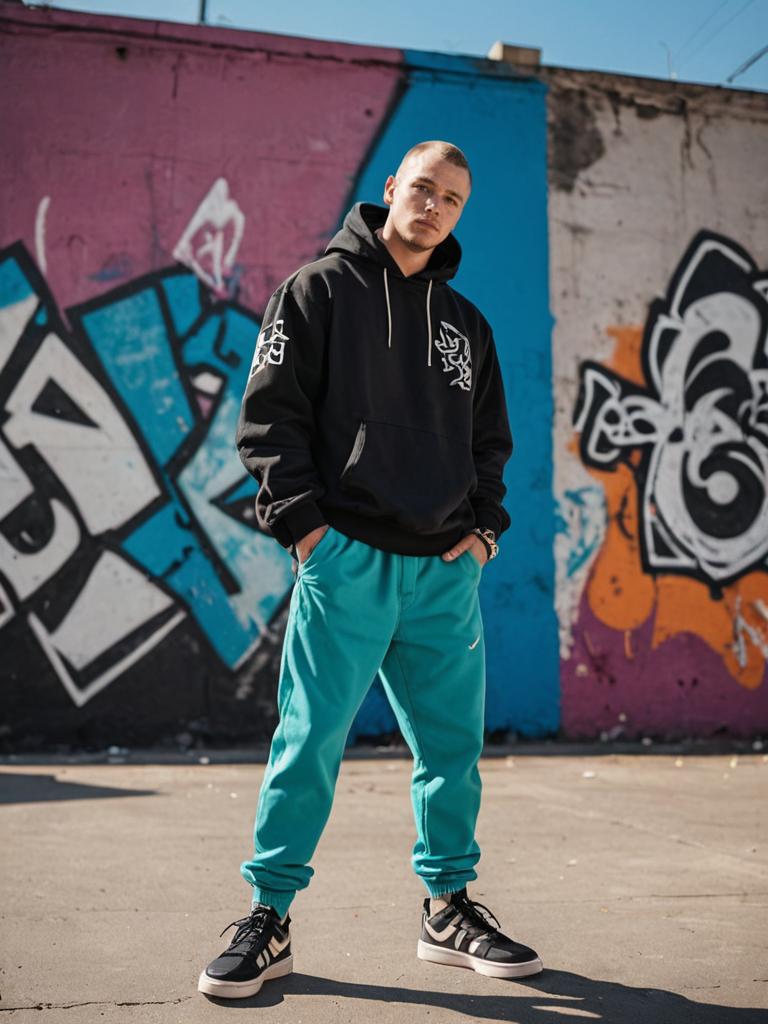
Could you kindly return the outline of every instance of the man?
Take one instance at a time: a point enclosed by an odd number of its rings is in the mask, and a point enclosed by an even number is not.
[[[462,251],[452,234],[469,197],[472,179],[464,154],[448,142],[423,142],[411,149],[384,187],[386,208],[358,203],[320,259],[300,269],[275,291],[266,311],[241,412],[237,441],[241,459],[261,484],[256,503],[258,519],[299,563],[285,635],[278,692],[279,723],[273,737],[256,813],[254,857],[240,868],[253,890],[252,914],[238,921],[231,946],[200,975],[199,990],[225,999],[251,996],[268,980],[292,971],[288,906],[314,873],[309,863],[327,820],[349,728],[377,671],[414,758],[411,793],[417,833],[411,864],[427,888],[417,953],[421,959],[467,967],[497,977],[523,977],[543,969],[537,953],[502,934],[465,890],[481,853],[473,835],[482,792],[478,765],[483,743],[485,684],[483,632],[477,589],[484,562],[497,553],[496,538],[509,526],[502,473],[512,447],[493,335],[481,313],[446,283],[456,272]]]

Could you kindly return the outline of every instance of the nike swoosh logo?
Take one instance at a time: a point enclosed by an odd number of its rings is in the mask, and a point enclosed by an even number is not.
[[[480,638],[480,636],[478,636],[475,641],[471,644],[469,645],[469,649],[471,650],[475,649],[475,648],[479,642]]]

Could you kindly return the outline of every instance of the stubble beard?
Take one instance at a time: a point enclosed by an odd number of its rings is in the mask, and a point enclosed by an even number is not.
[[[433,251],[436,247],[437,243],[431,245],[425,244],[419,241],[414,237],[406,237],[401,232],[397,231],[398,236],[403,245],[411,252],[420,254]]]
[[[415,241],[404,239],[402,239],[403,243],[408,250],[414,253],[422,253],[434,251],[435,246],[426,246]]]

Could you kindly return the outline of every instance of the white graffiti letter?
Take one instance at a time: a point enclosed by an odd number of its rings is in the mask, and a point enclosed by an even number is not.
[[[6,408],[12,414],[4,427],[5,435],[17,449],[30,444],[41,454],[72,495],[90,531],[95,534],[118,527],[134,516],[161,493],[128,427],[103,388],[54,333],[47,335],[8,399]],[[70,410],[58,407],[64,401]],[[51,397],[45,405],[46,390]]]

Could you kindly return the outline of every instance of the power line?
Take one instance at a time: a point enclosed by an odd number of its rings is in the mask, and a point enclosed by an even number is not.
[[[713,11],[687,38],[677,50],[673,56],[678,57],[685,49],[724,7],[728,6],[731,0],[722,0]],[[670,61],[671,63],[671,54]]]
[[[730,75],[725,79],[726,83],[730,83],[765,55],[768,51],[768,45],[766,45],[746,61]]]
[[[684,63],[689,64],[692,58],[704,49],[750,6],[756,1],[754,0],[748,0],[727,20],[689,55]]]

